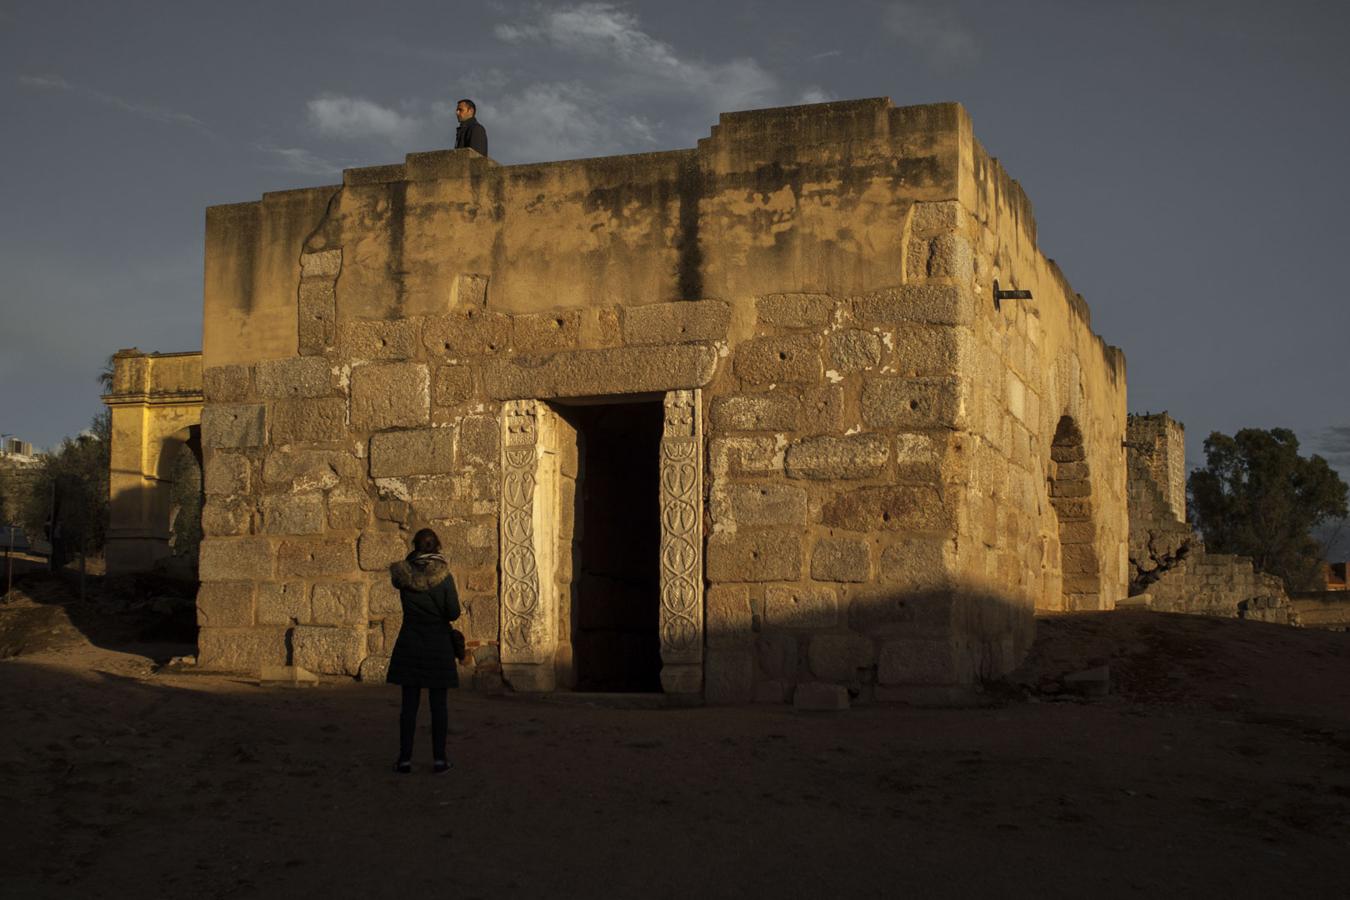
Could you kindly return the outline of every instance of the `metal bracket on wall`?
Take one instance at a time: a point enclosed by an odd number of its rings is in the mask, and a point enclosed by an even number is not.
[[[993,283],[993,296],[994,304],[996,309],[1001,309],[1001,301],[1006,300],[1029,300],[1034,299],[1030,290],[1001,290],[998,282],[996,279]]]

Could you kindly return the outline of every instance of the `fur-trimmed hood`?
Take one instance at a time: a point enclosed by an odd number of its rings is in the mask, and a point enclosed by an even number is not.
[[[426,556],[396,562],[390,566],[391,579],[395,588],[420,592],[426,592],[439,585],[449,576],[449,569],[444,560],[438,556]]]

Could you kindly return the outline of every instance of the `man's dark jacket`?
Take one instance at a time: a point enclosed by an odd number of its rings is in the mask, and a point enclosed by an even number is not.
[[[482,125],[476,121],[476,117],[471,117],[457,126],[455,142],[455,149],[466,148],[473,149],[485,157],[488,155],[488,147],[486,131]]]

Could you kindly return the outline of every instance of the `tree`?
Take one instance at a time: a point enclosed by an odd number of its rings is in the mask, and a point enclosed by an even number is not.
[[[30,484],[21,513],[22,524],[31,535],[50,535],[47,528],[59,522],[61,538],[66,548],[93,553],[102,549],[106,537],[108,511],[111,421],[109,412],[105,411],[94,418],[89,429],[74,438],[66,438],[58,449],[44,456],[36,476]]]
[[[1324,522],[1347,515],[1347,485],[1321,456],[1300,457],[1298,439],[1288,429],[1240,429],[1233,438],[1214,431],[1205,442],[1206,466],[1193,471],[1188,478],[1189,507],[1194,525],[1201,531],[1209,551],[1250,556],[1259,571],[1280,576],[1289,591],[1312,589],[1318,583],[1322,561],[1321,548],[1312,531]]]

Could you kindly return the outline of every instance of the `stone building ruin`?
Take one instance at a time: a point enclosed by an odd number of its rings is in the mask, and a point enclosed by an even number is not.
[[[403,164],[346,170],[341,185],[281,192],[207,211],[200,437],[207,499],[202,518],[199,665],[244,671],[271,664],[379,678],[398,627],[398,601],[385,572],[418,526],[438,529],[463,599],[469,684],[529,690],[656,690],[711,702],[790,701],[799,687],[825,685],[863,699],[899,699],[960,689],[1015,668],[1031,641],[1036,611],[1111,609],[1130,585],[1124,356],[1093,333],[1087,306],[1039,249],[1028,199],[975,138],[959,104],[901,107],[873,99],[727,114],[693,150],[505,167],[467,150],[409,154]]]

